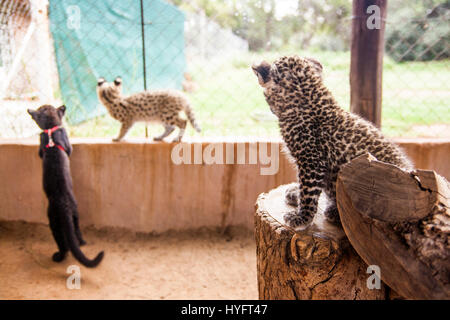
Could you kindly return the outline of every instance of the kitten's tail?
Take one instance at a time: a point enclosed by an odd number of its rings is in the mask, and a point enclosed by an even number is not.
[[[201,132],[201,129],[195,118],[193,111],[190,105],[189,104],[185,104],[184,110],[189,121],[197,132]]]
[[[64,230],[69,248],[75,258],[82,264],[87,267],[92,268],[97,266],[102,260],[104,256],[104,252],[102,251],[92,260],[88,259],[80,249],[79,246],[79,242],[76,236],[74,227],[73,220],[70,215],[64,214]]]

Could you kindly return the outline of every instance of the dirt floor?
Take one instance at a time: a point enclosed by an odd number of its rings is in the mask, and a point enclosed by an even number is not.
[[[59,264],[51,261],[51,255],[57,250],[48,226],[21,222],[0,222],[0,299],[258,299],[257,291],[255,245],[253,235],[249,230],[235,229],[225,233],[213,230],[202,230],[178,233],[172,232],[160,235],[136,234],[127,230],[109,229],[96,230],[92,228],[83,228],[84,238],[89,243],[81,248],[89,258],[93,258],[100,250],[105,250],[105,257],[99,266],[93,269],[81,267],[81,289],[68,289],[66,283],[69,276],[66,269],[71,265],[80,265],[71,255],[63,262]]]

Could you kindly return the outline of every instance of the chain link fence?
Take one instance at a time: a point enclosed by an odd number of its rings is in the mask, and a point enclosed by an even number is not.
[[[383,76],[383,127],[387,133],[393,136],[450,137],[450,66],[449,62],[450,54],[450,1],[431,2],[426,6],[419,6],[401,7],[394,1],[389,1],[385,37],[385,64]]]
[[[324,80],[342,107],[348,110],[350,95],[349,76],[350,66],[351,2],[346,0],[293,0],[191,1],[137,0],[119,1],[107,0],[92,1],[59,0],[0,0],[0,88],[2,115],[0,119],[0,137],[27,137],[39,132],[27,113],[25,108],[35,108],[42,104],[66,104],[68,108],[67,126],[72,137],[115,137],[121,125],[107,114],[96,97],[96,79],[101,76],[111,81],[117,76],[123,77],[125,94],[156,88],[174,88],[187,92],[203,130],[200,134],[189,128],[187,135],[197,137],[249,137],[272,138],[279,136],[276,120],[265,103],[262,92],[250,67],[253,62],[264,60],[271,61],[281,55],[292,54],[315,57],[324,65]],[[386,46],[383,79],[383,131],[390,137],[450,137],[450,124],[449,1],[425,1],[420,5],[405,6],[405,1],[389,1],[385,37]],[[144,124],[134,125],[128,136],[144,137]],[[162,128],[150,125],[150,136],[159,134]]]

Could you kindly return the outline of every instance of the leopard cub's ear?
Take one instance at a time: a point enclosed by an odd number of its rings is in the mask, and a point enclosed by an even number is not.
[[[106,82],[105,78],[101,77],[99,79],[98,77],[97,84],[99,86],[100,86],[104,83]]]
[[[261,86],[264,86],[271,80],[270,76],[270,72],[271,66],[268,62],[264,61],[259,64],[253,64],[252,67],[253,71],[256,75],[258,77],[258,81]]]
[[[321,63],[315,59],[313,58],[306,57],[305,59],[309,61],[312,67],[321,75],[323,70],[323,67]]]
[[[116,77],[116,79],[114,81],[114,83],[117,87],[118,86],[122,84],[122,80],[120,76]]]

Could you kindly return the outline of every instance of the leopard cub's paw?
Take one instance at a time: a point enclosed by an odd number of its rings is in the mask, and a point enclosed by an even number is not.
[[[286,213],[283,217],[286,224],[292,228],[297,229],[304,229],[310,225],[312,221],[312,218],[305,217],[300,214],[296,212],[288,212],[290,213]]]
[[[333,206],[330,206],[325,210],[324,215],[327,221],[334,224],[339,225],[340,223],[340,218],[338,210],[336,206],[335,205],[331,205]]]
[[[297,185],[295,185],[286,189],[285,198],[286,203],[291,206],[297,207],[299,202],[299,189]]]

